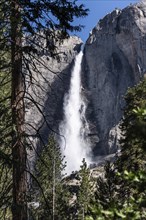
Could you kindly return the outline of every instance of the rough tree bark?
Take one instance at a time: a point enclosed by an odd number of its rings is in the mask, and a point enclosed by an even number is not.
[[[24,79],[22,73],[22,52],[21,48],[22,43],[21,20],[21,9],[19,4],[19,0],[12,0],[11,3],[11,54],[12,76],[12,89],[11,100],[13,129],[12,140],[12,146],[13,168],[13,203],[12,210],[13,220],[27,220],[27,215],[26,194],[27,190],[26,171],[26,147],[24,143],[24,117],[25,113],[24,106]]]

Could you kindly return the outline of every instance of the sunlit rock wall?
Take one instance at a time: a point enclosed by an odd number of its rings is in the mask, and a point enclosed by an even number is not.
[[[120,135],[120,131],[118,126],[123,113],[123,109],[125,104],[123,99],[128,87],[131,87],[138,83],[143,76],[146,70],[146,5],[144,2],[136,5],[130,6],[122,10],[117,9],[103,18],[93,29],[85,45],[84,51],[83,70],[82,76],[84,89],[89,101],[89,106],[87,112],[88,119],[90,122],[91,131],[90,136],[96,139],[93,143],[94,152],[97,155],[114,153],[118,147],[118,142]]]

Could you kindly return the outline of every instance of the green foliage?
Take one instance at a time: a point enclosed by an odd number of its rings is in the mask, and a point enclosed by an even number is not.
[[[77,199],[76,203],[77,215],[79,220],[83,220],[85,219],[85,215],[87,211],[89,203],[91,199],[91,197],[93,193],[94,181],[92,177],[91,178],[90,170],[87,166],[85,159],[83,159],[82,164],[80,168],[79,174],[80,184],[79,190],[77,194]]]
[[[39,206],[36,211],[35,209],[33,215],[34,217],[35,215],[35,219],[37,218],[45,220],[60,219],[64,216],[64,212],[67,212],[69,200],[69,194],[64,187],[62,180],[62,171],[64,170],[65,166],[62,156],[60,152],[60,149],[52,136],[49,140],[49,145],[44,148],[43,149],[40,156],[37,161],[35,173],[36,173],[36,179],[34,180],[33,187],[36,185],[35,194],[34,192],[35,197],[31,199],[36,202],[39,202]],[[37,182],[34,181],[37,180]]]
[[[10,100],[10,76],[5,77],[5,74],[0,72],[0,84],[1,88],[0,93],[0,143],[1,147],[0,152],[0,157],[3,161],[4,159],[6,163],[9,163],[10,161],[10,155],[7,155],[6,152],[10,154],[11,150],[11,141],[12,123],[11,115]]]
[[[0,64],[2,63],[6,64],[4,66],[0,65],[0,118],[0,219],[6,219],[11,218],[11,214],[12,194],[12,162],[11,147],[11,142],[12,128],[11,107],[10,95],[11,87],[11,79],[9,71],[10,71],[10,68],[6,68],[10,62],[9,53],[4,50],[0,50]],[[1,34],[2,30],[1,28],[0,37],[1,39]]]
[[[12,138],[11,140],[12,128],[11,107],[11,102],[10,98],[11,94],[11,80],[10,69],[11,71],[10,64],[10,54],[8,49],[5,43],[5,37],[4,37],[7,26],[6,21],[5,14],[2,10],[1,5],[0,3],[0,219],[10,219],[11,217],[12,192],[12,163],[11,148],[11,144]]]
[[[125,171],[124,176],[122,175],[120,179],[121,180],[126,180],[127,185],[123,185],[123,188],[122,192],[127,191],[127,187],[128,183],[130,188],[128,197],[122,199],[122,195],[120,187],[122,187],[121,185],[116,185],[115,182],[111,185],[114,185],[114,188],[119,187],[119,190],[118,188],[111,193],[115,197],[110,198],[106,191],[108,190],[104,191],[105,187],[104,185],[106,181],[104,178],[101,182],[103,186],[102,192],[99,191],[99,185],[98,188],[98,192],[100,195],[100,201],[95,195],[95,199],[93,199],[88,208],[88,213],[85,219],[88,220],[118,220],[124,220],[122,219],[129,220],[129,219],[136,220],[144,220],[146,217],[146,191],[145,187],[146,181],[146,173],[144,172],[134,173]],[[104,196],[105,198],[107,194],[106,202],[105,206]],[[103,195],[103,200],[102,198]]]
[[[104,167],[104,173],[100,176],[97,179],[96,191],[95,192],[87,212],[87,219],[92,217],[94,219],[103,219],[101,220],[108,219],[116,219],[121,215],[120,211],[122,208],[125,200],[126,200],[128,192],[127,188],[125,186],[125,181],[122,181],[122,177],[121,179],[118,174],[117,176],[117,171],[115,166],[113,163],[107,162]]]
[[[77,31],[81,31],[83,27],[81,24],[75,25],[73,23],[74,20],[78,18],[87,16],[88,11],[83,4],[78,4],[76,0],[72,1],[66,0],[55,0],[51,1],[41,0],[43,1],[35,0],[37,1],[29,0],[31,1],[23,0],[16,1],[6,0],[8,1],[1,0],[0,7],[0,40],[2,37],[0,48],[6,48],[11,50],[10,43],[10,39],[12,36],[14,31],[13,27],[22,27],[17,29],[18,34],[16,32],[17,37],[25,36],[28,43],[27,45],[20,46],[22,51],[28,54],[32,53],[33,54],[37,54],[41,49],[45,50],[47,48],[52,57],[54,55],[54,51],[56,47],[56,42],[60,43],[63,39],[68,37],[71,32]],[[42,48],[42,45],[35,42],[38,36],[46,43],[46,47]],[[21,8],[18,13],[15,12],[19,8]],[[17,49],[20,49],[17,43]],[[14,6],[17,4],[18,8]],[[4,63],[1,64],[4,65]]]
[[[97,179],[97,188],[95,193],[95,197],[90,204],[88,210],[88,214],[85,220],[106,220],[104,219],[113,220],[123,220],[121,219],[130,220],[142,220],[146,219],[146,173],[145,169],[146,167],[146,153],[145,155],[146,138],[146,79],[133,88],[129,89],[126,98],[127,105],[124,113],[124,117],[121,124],[121,128],[123,133],[123,136],[121,140],[121,154],[113,164],[107,163],[105,167],[104,176]]]
[[[100,201],[100,204],[106,209],[108,209],[110,207],[114,207],[116,202],[115,195],[115,194],[117,190],[116,181],[116,177],[114,167],[110,162],[107,162],[107,163],[104,168],[105,172],[105,175],[98,178],[97,179],[97,189],[95,193],[95,197],[96,201]]]
[[[13,207],[18,207],[13,210],[13,219],[23,218],[27,218],[26,208],[26,203],[23,198],[25,198],[27,189],[26,174],[25,170],[26,166],[26,147],[25,128],[25,115],[24,98],[28,98],[29,94],[26,95],[26,74],[31,82],[32,74],[31,69],[35,66],[35,71],[38,72],[34,63],[37,59],[37,56],[40,50],[47,50],[51,56],[56,56],[54,53],[56,46],[56,42],[60,43],[65,38],[69,36],[69,32],[76,31],[80,31],[83,27],[80,25],[74,26],[73,22],[75,18],[83,17],[87,15],[88,10],[81,4],[78,5],[76,0],[75,1],[61,0],[48,1],[30,0],[31,1],[23,0],[14,1],[8,0],[6,1],[2,0],[0,2],[0,147],[0,171],[1,175],[0,184],[0,219],[3,219],[3,209],[5,213],[7,208],[12,202],[11,198],[12,196],[11,186],[13,185]],[[42,184],[42,188],[45,194],[49,193],[45,187],[45,186],[50,180],[50,176],[44,176],[41,179],[46,178]],[[56,182],[59,182],[58,172],[55,170],[54,178],[57,178]],[[44,45],[38,43],[38,37],[40,41],[44,40]],[[31,99],[32,103],[38,105],[35,101]],[[57,162],[54,167],[59,166]],[[12,166],[14,172],[12,177]],[[52,170],[50,170],[50,175],[52,176]],[[18,211],[22,208],[22,212]],[[56,163],[56,158],[53,159]],[[16,217],[18,213],[20,216]]]
[[[122,154],[121,159],[121,163],[124,169],[131,169],[135,170],[140,168],[143,165],[146,158],[144,153],[143,152],[144,149],[146,144],[146,140],[145,136],[146,128],[145,114],[146,104],[146,80],[143,81],[133,88],[129,89],[129,90],[125,98],[127,103],[127,106],[124,113],[124,117],[122,122],[121,124],[121,128],[123,132],[124,137],[121,140],[121,146],[122,146],[121,150]],[[122,160],[123,162],[125,164],[122,164]],[[127,157],[129,158],[127,161]]]

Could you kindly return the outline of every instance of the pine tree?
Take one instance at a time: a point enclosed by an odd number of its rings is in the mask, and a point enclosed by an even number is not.
[[[12,191],[12,163],[11,146],[12,138],[11,140],[12,126],[11,107],[10,109],[11,104],[10,95],[11,91],[11,87],[10,83],[11,79],[10,70],[11,70],[10,65],[10,55],[8,50],[7,49],[6,45],[1,46],[1,43],[0,44],[0,219],[11,218]],[[6,26],[2,26],[2,23],[0,23],[0,42],[3,42],[4,40],[4,36],[3,36],[6,29]],[[4,19],[4,14],[0,6],[0,19]]]
[[[145,152],[146,136],[145,138],[146,124],[146,81],[144,80],[134,87],[129,90],[126,96],[127,107],[126,105],[123,119],[121,123],[121,128],[123,132],[123,136],[121,139],[121,155],[119,155],[115,162],[110,165],[110,163],[105,166],[104,176],[97,179],[97,189],[95,193],[95,198],[90,205],[88,211],[88,215],[87,219],[120,219],[131,219],[135,220],[137,219],[141,220],[146,218],[146,196],[145,183],[146,185],[145,159],[146,155]]]
[[[3,74],[4,73],[0,73],[0,82],[1,86],[0,97],[0,147],[0,197],[0,219],[4,219],[4,216],[9,216],[10,212],[11,212],[12,194],[12,165],[11,144],[11,140],[12,124],[10,106],[10,98],[8,98],[9,92],[9,85]],[[6,84],[4,83],[7,82]]]
[[[50,220],[61,220],[63,215],[63,209],[65,205],[66,210],[64,211],[67,211],[69,200],[69,196],[68,193],[65,188],[62,181],[62,171],[64,170],[65,166],[61,152],[59,147],[56,143],[53,136],[49,138],[49,144],[43,149],[41,154],[39,158],[38,159],[36,166],[36,170],[35,172],[37,176],[36,177],[37,182],[32,186],[36,185],[36,195],[37,199],[36,202],[39,202],[39,206],[37,210],[34,211],[35,218]],[[41,191],[39,187],[40,185],[41,187]],[[38,194],[38,190],[39,192],[39,197]],[[34,200],[35,202],[35,197]],[[39,186],[38,185],[39,182]]]
[[[31,57],[30,61],[35,58],[42,45],[38,45],[32,40],[35,34],[44,40],[46,40],[47,49],[53,57],[54,53],[56,41],[61,41],[69,35],[68,31],[78,31],[82,28],[81,24],[76,26],[72,25],[73,19],[87,15],[87,11],[83,5],[77,5],[76,1],[61,0],[47,1],[46,0],[36,1],[18,0],[8,1],[1,0],[0,5],[0,29],[3,30],[0,45],[0,49],[9,51],[10,55],[10,69],[6,64],[3,59],[0,63],[0,69],[9,68],[10,72],[11,86],[11,110],[12,126],[13,130],[11,134],[12,142],[11,141],[12,149],[13,183],[13,204],[12,208],[13,216],[13,220],[20,219],[18,220],[27,219],[27,203],[26,199],[27,189],[26,163],[27,155],[25,132],[25,106],[24,99],[26,94],[25,87],[25,74],[23,70],[28,68],[28,59]],[[8,71],[4,71],[5,77],[6,77]],[[30,72],[29,68],[28,72]]]
[[[0,197],[0,219],[4,219],[3,218],[8,212],[8,216],[11,211],[12,196],[12,163],[11,146],[11,142],[12,122],[10,104],[10,93],[9,80],[9,76],[5,77],[3,73],[4,72],[0,72],[0,88],[1,86],[0,95],[0,147]]]
[[[135,171],[143,167],[143,166],[145,159],[145,155],[143,151],[145,147],[146,141],[145,137],[146,125],[145,120],[142,116],[143,113],[144,115],[144,110],[146,107],[146,80],[145,80],[141,82],[136,86],[130,89],[129,90],[125,98],[127,105],[126,109],[125,110],[123,119],[121,123],[121,129],[123,133],[123,137],[120,142],[121,144],[121,157],[119,158],[119,162],[121,165],[121,170],[124,170]]]
[[[124,136],[121,140],[121,155],[118,159],[115,165],[120,174],[121,177],[126,185],[122,187],[125,191],[127,190],[128,192],[125,203],[126,203],[124,212],[127,218],[136,219],[145,219],[146,202],[145,198],[146,194],[146,191],[144,186],[146,182],[145,164],[146,156],[145,152],[146,138],[145,134],[146,130],[146,123],[145,119],[146,113],[146,81],[145,79],[136,86],[130,89],[129,90],[125,98],[126,98],[127,105],[124,113],[124,117],[121,124],[121,128],[123,132]]]
[[[91,182],[91,177],[90,170],[87,166],[85,159],[83,159],[82,164],[80,168],[79,175],[80,180],[80,184],[79,191],[77,195],[76,207],[77,211],[77,219],[82,220],[84,220],[91,197],[94,183],[93,180]]]

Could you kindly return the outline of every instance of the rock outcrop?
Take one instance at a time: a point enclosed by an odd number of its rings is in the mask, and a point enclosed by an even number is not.
[[[125,104],[124,100],[124,96],[128,88],[133,86],[141,80],[146,71],[146,3],[142,2],[128,7],[122,10],[117,9],[103,18],[92,31],[84,47],[84,54],[82,64],[82,77],[83,87],[82,91],[88,102],[87,114],[87,118],[89,122],[90,130],[89,136],[91,140],[94,154],[96,156],[106,155],[115,153],[118,148],[120,133],[119,124],[122,117]],[[27,132],[29,135],[29,139],[36,147],[41,141],[41,145],[47,143],[49,134],[52,129],[56,132],[63,115],[63,98],[66,91],[68,91],[72,66],[74,59],[83,42],[78,37],[71,37],[67,40],[65,40],[63,44],[58,47],[59,61],[52,58],[49,54],[44,51],[40,51],[38,58],[31,69],[33,78],[27,80],[27,85],[28,95],[26,103],[26,114]],[[35,150],[32,149],[30,155],[34,155]],[[40,60],[43,65],[38,65]]]
[[[92,144],[96,155],[109,154],[115,152],[118,147],[118,142],[120,134],[119,123],[123,114],[123,109],[125,104],[123,96],[124,96],[128,88],[133,86],[141,80],[146,70],[146,3],[141,3],[130,6],[122,10],[117,9],[103,18],[92,31],[85,45],[82,69],[83,69],[82,75],[85,92],[88,98],[89,102],[87,113],[88,119],[90,123],[91,132],[90,136],[96,139],[96,142]]]
[[[52,58],[47,50],[45,51],[39,51],[38,57],[31,63],[30,67],[31,73],[26,71],[26,85],[27,89],[26,96],[26,114],[25,118],[26,122],[27,133],[29,137],[29,142],[30,146],[29,155],[33,158],[29,160],[33,163],[35,157],[36,151],[41,146],[48,143],[48,137],[50,132],[52,131],[57,133],[58,122],[62,119],[63,103],[64,94],[69,89],[71,71],[75,56],[80,50],[82,43],[81,39],[75,36],[68,39],[66,39],[61,45],[57,45],[57,50],[56,52],[58,55],[57,59]]]

